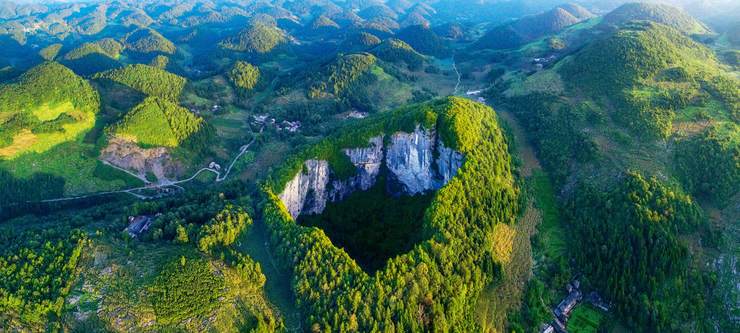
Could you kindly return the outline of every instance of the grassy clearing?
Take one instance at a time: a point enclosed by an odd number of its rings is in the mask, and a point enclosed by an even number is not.
[[[32,110],[32,114],[42,121],[50,121],[58,118],[61,114],[70,112],[70,111],[74,110],[74,105],[69,101],[56,105],[52,106],[48,104],[44,104]]]
[[[505,93],[507,97],[523,96],[534,93],[548,93],[556,95],[562,94],[564,90],[564,85],[560,76],[556,70],[548,70],[546,71],[540,71],[520,81],[515,81]]]
[[[85,132],[95,126],[95,115],[91,112],[84,112],[76,110],[67,111],[65,112],[77,121],[71,123],[63,124],[61,131],[57,131],[45,133],[34,134],[29,130],[24,130],[14,136],[13,141],[10,145],[0,149],[0,158],[15,159],[27,152],[40,153],[45,152],[62,143],[75,140]],[[42,116],[50,116],[50,114],[59,110],[58,108],[51,112],[43,111],[40,113],[49,112]]]
[[[24,154],[15,159],[6,161],[0,161],[0,169],[4,169],[17,178],[30,178],[36,173],[45,173],[64,178],[65,182],[64,191],[65,195],[70,195],[118,189],[126,187],[132,184],[139,184],[129,175],[115,173],[106,166],[100,166],[98,161],[90,153],[92,145],[69,142],[59,145],[43,153],[32,153]],[[103,178],[98,176],[106,174]],[[105,168],[104,172],[101,168]]]
[[[725,121],[729,121],[728,113],[722,102],[715,99],[711,99],[703,106],[690,106],[676,112],[675,122],[685,122],[696,121],[702,119],[713,119]]]
[[[503,275],[501,280],[494,283],[485,288],[479,297],[476,308],[476,316],[483,332],[504,332],[506,319],[510,313],[521,306],[521,300],[531,273],[532,265],[532,248],[530,242],[531,236],[542,219],[540,211],[530,204],[522,216],[513,227],[501,224],[496,226],[492,237],[494,253],[499,257],[495,259],[505,263]]]
[[[565,231],[562,225],[553,188],[548,176],[542,170],[536,170],[530,179],[536,204],[542,213],[543,221],[538,228],[538,236],[542,241],[543,247],[540,252],[545,256],[551,260],[559,259],[564,255],[567,247]]]
[[[596,333],[604,316],[599,310],[588,304],[583,304],[576,307],[573,311],[567,325],[568,332],[577,333]]]

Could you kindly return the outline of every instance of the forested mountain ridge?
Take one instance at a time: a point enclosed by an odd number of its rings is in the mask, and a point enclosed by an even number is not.
[[[602,23],[603,25],[620,26],[632,21],[639,20],[644,20],[651,21],[666,25],[685,33],[692,34],[704,34],[710,31],[706,26],[685,12],[675,7],[664,4],[654,4],[638,2],[623,5],[604,16]]]
[[[738,260],[740,207],[740,51],[734,34],[736,5],[728,0],[671,0],[676,6],[615,0],[485,0],[311,0],[301,1],[131,0],[16,3],[0,0],[0,311],[0,331],[221,332],[737,332]]]
[[[15,82],[0,86],[0,109],[2,133],[0,137],[0,156],[11,159],[27,151],[43,152],[60,143],[76,139],[79,135],[92,126],[99,108],[99,96],[89,83],[76,75],[69,69],[55,62],[46,62],[26,72]]]
[[[574,55],[573,59],[564,63],[560,72],[568,83],[593,96],[611,96],[614,106],[620,110],[615,117],[639,133],[665,137],[671,133],[673,119],[680,115],[681,110],[691,105],[704,105],[710,96],[720,99],[727,109],[726,114],[737,120],[739,111],[737,103],[739,82],[719,69],[713,52],[671,28],[654,23],[634,23],[625,26],[609,37],[592,43]],[[650,91],[651,86],[663,91],[656,95]],[[612,62],[604,62],[610,57]]]
[[[511,23],[493,28],[489,31],[476,42],[473,47],[480,49],[506,49],[518,47],[546,35],[556,33],[567,27],[588,19],[595,16],[584,8],[574,4],[567,4],[555,8],[544,13],[525,17]]]

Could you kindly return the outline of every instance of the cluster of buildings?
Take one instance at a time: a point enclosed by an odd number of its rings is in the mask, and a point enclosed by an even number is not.
[[[369,115],[368,112],[363,112],[356,110],[352,110],[343,118],[346,119],[363,119],[367,117]]]
[[[471,99],[475,98],[476,101],[481,103],[485,103],[486,101],[486,99],[484,97],[480,96],[482,94],[483,90],[471,90],[466,92],[466,96]]]
[[[147,231],[153,222],[154,218],[151,216],[141,215],[143,216],[128,216],[128,225],[125,230],[132,238],[136,238],[142,233]]]
[[[290,121],[284,120],[278,124],[274,118],[270,118],[266,115],[254,115],[253,118],[252,124],[259,126],[274,126],[277,131],[287,131],[293,133],[298,132],[301,127],[301,121]]]
[[[558,56],[554,55],[551,55],[546,57],[540,58],[533,58],[532,63],[534,67],[534,69],[538,71],[543,69],[546,65],[556,60]]]
[[[553,311],[555,318],[550,324],[544,324],[540,331],[542,333],[567,333],[566,324],[572,312],[579,303],[584,300],[584,296],[580,289],[580,283],[577,279],[567,285],[568,294],[557,306]],[[609,311],[609,304],[602,299],[596,292],[591,292],[585,297],[585,301],[605,312]]]

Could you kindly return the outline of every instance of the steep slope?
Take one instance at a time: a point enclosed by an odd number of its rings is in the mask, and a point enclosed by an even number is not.
[[[591,18],[595,16],[584,8],[574,4],[567,4],[556,7],[544,13],[525,17],[508,24],[501,25],[492,29],[479,39],[473,46],[473,48],[480,49],[506,49],[518,47],[536,39],[561,31],[565,28]]]
[[[0,87],[0,158],[12,158],[28,151],[43,152],[63,142],[74,140],[81,134],[93,126],[99,107],[99,96],[89,83],[75,74],[69,69],[57,63],[47,62],[29,70],[14,82]]]
[[[713,96],[725,104],[725,114],[735,118],[738,114],[738,80],[726,75],[718,66],[714,54],[708,49],[690,39],[676,30],[656,23],[643,22],[630,24],[605,38],[594,41],[563,64],[560,72],[568,84],[593,96],[609,96],[618,111],[616,118],[641,134],[664,137],[671,133],[672,123],[677,114],[691,105],[705,105],[707,96]]]
[[[424,56],[418,53],[413,47],[399,39],[389,38],[372,50],[371,52],[379,58],[387,62],[396,63],[404,63],[408,65],[411,70],[419,69],[425,60]]]
[[[122,66],[117,60],[123,49],[123,45],[112,39],[108,38],[91,43],[85,43],[70,51],[65,54],[63,60],[64,64],[80,75],[88,75]]]
[[[405,28],[398,32],[397,38],[402,40],[412,46],[414,49],[423,54],[440,57],[444,57],[448,52],[446,42],[439,37],[433,30],[426,26],[420,25],[414,25]]]
[[[229,50],[261,54],[269,52],[279,45],[286,42],[286,36],[284,32],[275,26],[263,23],[252,23],[250,26],[240,31],[234,36],[228,38],[219,43],[220,47]]]
[[[149,53],[153,53],[174,54],[176,50],[176,46],[170,41],[153,29],[143,28],[134,31],[126,35],[124,42],[124,44],[128,50],[144,54]]]
[[[514,183],[507,146],[494,114],[490,108],[464,99],[451,98],[432,103],[401,109],[367,121],[294,157],[274,174],[265,190],[264,218],[278,259],[291,269],[293,290],[306,325],[318,330],[336,331],[344,327],[359,331],[383,330],[401,326],[411,331],[458,329],[477,332],[480,328],[471,314],[476,300],[482,289],[506,270],[506,260],[492,250],[488,240],[498,237],[497,233],[513,223],[516,219],[518,190]],[[388,176],[400,179],[402,184],[400,195],[416,194],[417,188],[434,196],[424,215],[418,243],[409,251],[389,260],[382,268],[371,276],[344,250],[334,245],[327,231],[301,226],[295,220],[285,203],[290,201],[288,193],[308,193],[316,199],[339,187],[330,184],[346,182],[359,186],[382,172],[384,164],[388,167]],[[387,154],[374,154],[374,147],[383,146],[383,136],[388,136]],[[445,166],[440,183],[431,170],[437,166]],[[313,208],[320,208],[318,200],[305,200]],[[432,153],[433,147],[447,147],[438,154]]]
[[[340,46],[340,49],[346,52],[351,52],[366,51],[375,46],[381,43],[381,39],[376,36],[366,32],[361,32],[347,36]]]
[[[176,147],[200,129],[203,125],[203,120],[191,113],[186,109],[168,100],[156,97],[149,97],[129,112],[120,123],[116,124],[111,131],[116,136],[134,142],[144,147]]]
[[[603,17],[602,25],[619,27],[631,21],[640,20],[647,20],[667,25],[682,32],[692,34],[701,34],[708,33],[709,29],[703,24],[685,12],[678,8],[663,4],[639,3],[630,3],[620,6]]]
[[[119,69],[115,69],[93,75],[93,79],[99,79],[110,80],[117,83],[125,85],[148,95],[157,96],[174,100],[178,99],[186,83],[186,79],[175,74],[170,73],[160,68],[139,64],[134,64]]]

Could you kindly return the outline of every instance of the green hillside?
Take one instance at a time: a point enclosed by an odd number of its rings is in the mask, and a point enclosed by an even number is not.
[[[73,49],[65,54],[62,61],[67,66],[80,75],[88,75],[115,68],[121,67],[121,64],[117,61],[123,48],[122,45],[114,40],[108,38],[95,42],[89,43],[85,43]]]
[[[132,32],[126,35],[124,42],[126,49],[134,52],[143,53],[155,53],[174,54],[176,50],[176,46],[170,41],[153,29],[143,28]]]
[[[740,190],[740,126],[734,123],[728,122],[713,125],[697,135],[680,142],[676,150],[676,165],[685,186],[695,195],[709,198],[721,205],[725,204]]]
[[[709,32],[709,29],[703,24],[685,12],[675,7],[663,4],[656,4],[637,2],[635,3],[628,3],[621,6],[604,16],[602,24],[609,26],[623,26],[631,21],[640,20],[650,21],[667,25],[682,32],[692,34],[704,34]]]
[[[381,39],[376,36],[366,32],[359,32],[361,33],[352,34],[347,37],[340,46],[341,49],[349,52],[366,51],[375,46],[381,43]]]
[[[426,58],[417,52],[408,44],[401,40],[393,38],[389,38],[370,51],[377,57],[387,62],[396,63],[405,63],[412,69],[416,69],[420,68]]]
[[[718,112],[726,117],[737,115],[738,81],[724,74],[717,64],[717,60],[711,51],[672,28],[655,23],[642,22],[629,24],[605,38],[592,42],[562,65],[560,72],[570,87],[582,91],[599,100],[607,96],[617,109],[616,118],[639,133],[664,138],[671,133],[673,121],[691,106],[705,106],[712,97],[720,100],[726,107]]]
[[[464,99],[452,98],[432,103],[403,108],[366,121],[359,126],[348,130],[293,158],[274,174],[265,191],[264,219],[280,262],[292,271],[292,288],[307,325],[322,331],[340,331],[344,329],[361,331],[384,330],[402,327],[410,331],[457,330],[474,332],[480,328],[471,312],[484,286],[498,280],[506,269],[506,254],[492,251],[489,241],[496,238],[498,232],[515,223],[519,190],[514,184],[506,142],[491,108]],[[276,195],[297,172],[301,172],[303,161],[309,158],[327,159],[332,169],[339,172],[345,168],[333,156],[343,156],[340,149],[365,145],[370,137],[383,133],[412,130],[418,124],[428,129],[435,129],[447,143],[464,154],[466,162],[456,177],[435,194],[424,215],[422,223],[422,240],[408,252],[389,260],[385,266],[370,276],[343,249],[336,247],[322,230],[297,225]]]
[[[126,114],[119,124],[114,125],[111,131],[113,135],[135,142],[144,147],[158,146],[167,147],[176,147],[192,135],[200,130],[203,125],[203,120],[191,113],[186,109],[168,100],[156,97],[149,97]]]
[[[679,319],[703,312],[703,306],[683,307],[681,300],[696,299],[697,288],[703,287],[689,268],[689,250],[679,237],[704,227],[706,222],[698,205],[678,188],[666,185],[655,178],[645,178],[638,173],[628,173],[620,180],[620,184],[607,193],[595,188],[581,188],[576,198],[570,203],[571,221],[577,238],[575,258],[584,269],[595,286],[606,292],[607,297],[615,302],[616,312],[625,318],[633,318],[631,325],[651,331],[664,331],[680,326]]]
[[[247,90],[252,90],[256,86],[259,81],[260,77],[260,72],[259,68],[248,63],[243,61],[238,61],[234,63],[234,64],[228,74],[229,80],[237,87]]]
[[[186,79],[175,74],[169,73],[163,69],[141,64],[134,64],[118,69],[111,70],[94,75],[93,78],[99,80],[104,79],[113,81],[129,87],[148,95],[161,97],[176,101],[182,93],[186,83]]]
[[[436,34],[431,28],[420,25],[415,25],[413,26],[409,26],[398,32],[396,37],[402,40],[419,52],[423,54],[435,56],[443,58],[449,53],[446,42],[438,36]]]
[[[286,42],[286,37],[284,32],[275,26],[263,23],[254,23],[246,28],[241,30],[234,36],[228,38],[219,43],[222,48],[239,52],[260,53],[260,54],[269,52],[277,46]]]
[[[347,88],[369,72],[372,67],[376,62],[376,58],[372,54],[366,53],[357,53],[355,54],[342,55],[326,66],[320,77],[316,79],[310,88],[309,92],[309,96],[318,97],[328,93],[338,96],[346,92]]]
[[[590,18],[595,16],[583,7],[573,4],[565,4],[543,13],[524,17],[516,21],[498,26],[493,28],[480,38],[473,45],[473,49],[508,49],[515,48],[542,37],[559,32],[568,27],[576,24]]]
[[[89,83],[58,63],[47,62],[29,70],[14,82],[0,87],[0,149],[0,158],[13,158],[25,152],[43,152],[62,142],[74,140],[81,134],[93,126],[99,107],[99,96]]]

